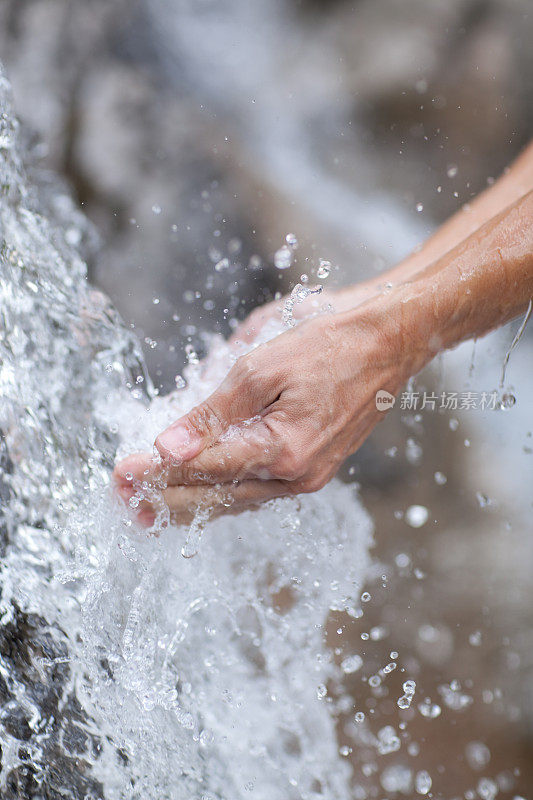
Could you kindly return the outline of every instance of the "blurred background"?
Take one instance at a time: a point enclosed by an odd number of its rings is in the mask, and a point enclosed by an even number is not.
[[[184,363],[187,344],[204,353],[206,332],[228,332],[252,307],[290,289],[304,271],[312,278],[322,257],[335,265],[325,284],[333,287],[368,277],[397,262],[452,213],[490,183],[533,136],[533,8],[529,0],[112,0],[2,0],[0,7],[0,57],[14,86],[15,104],[34,158],[63,177],[94,226],[85,243],[91,281],[106,292],[142,340],[152,379],[162,393],[172,389]],[[397,407],[343,470],[343,480],[356,481],[376,524],[375,571],[367,587],[371,597],[360,620],[332,619],[330,638],[338,662],[359,653],[365,663],[329,694],[338,697],[339,745],[354,764],[354,799],[415,796],[414,773],[427,769],[436,798],[533,797],[533,527],[532,523],[533,449],[533,337],[527,332],[510,360],[504,388],[517,398],[508,411],[404,412]],[[518,326],[516,322],[474,345],[464,345],[417,378],[416,389],[488,392],[498,388],[503,359]],[[393,725],[406,747],[377,754],[353,722],[355,711],[363,711],[373,733]],[[292,268],[276,269],[274,256],[290,232],[300,241]],[[404,677],[415,678],[418,687],[411,708],[400,711],[396,703]],[[372,687],[367,680],[390,661],[396,651],[402,667]],[[408,509],[415,504],[427,510],[427,522],[415,529]]]

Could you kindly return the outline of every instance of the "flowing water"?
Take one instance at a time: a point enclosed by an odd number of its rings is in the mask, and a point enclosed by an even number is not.
[[[61,186],[36,169],[23,168],[7,81],[0,77],[0,307],[1,557],[0,695],[1,797],[150,800],[326,799],[349,797],[350,768],[339,750],[329,686],[343,675],[325,644],[324,627],[331,609],[358,616],[372,527],[352,488],[334,481],[317,495],[275,502],[256,511],[208,522],[195,558],[181,556],[187,530],[168,527],[156,538],[139,529],[110,490],[110,475],[116,455],[150,447],[156,433],[208,393],[231,366],[231,353],[219,340],[207,367],[190,366],[188,386],[167,399],[154,396],[138,343],[106,299],[87,284],[83,255],[92,231]]]

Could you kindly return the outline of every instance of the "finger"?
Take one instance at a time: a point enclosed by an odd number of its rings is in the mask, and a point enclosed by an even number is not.
[[[284,496],[291,493],[291,488],[286,482],[275,480],[268,481],[253,480],[235,484],[225,484],[214,487],[186,486],[170,487],[163,492],[163,498],[170,511],[170,517],[173,524],[185,524],[191,521],[198,512],[207,514],[210,518],[225,513],[234,513],[278,497]],[[148,515],[151,511],[145,508],[142,515]]]
[[[264,358],[257,356],[255,352],[239,359],[219,388],[208,398],[170,426],[157,437],[155,445],[165,463],[171,465],[190,460],[216,441],[230,426],[251,418],[261,412],[276,398],[275,375],[273,371],[263,367]]]
[[[132,498],[136,500],[135,509],[140,510],[151,507],[151,499],[167,487],[212,485],[232,482],[236,480],[260,479],[263,484],[271,475],[271,466],[275,463],[281,443],[274,442],[270,429],[261,421],[240,428],[236,426],[217,443],[204,451],[196,458],[175,466],[168,466],[157,460],[149,453],[136,453],[126,457],[116,464],[113,474],[118,494],[127,505]]]
[[[262,420],[257,420],[251,423],[232,427],[212,446],[202,451],[197,457],[183,463],[169,466],[166,473],[168,486],[226,483],[236,480],[242,481],[257,478],[264,480],[272,477],[271,469],[277,458],[281,445],[279,441],[274,439],[270,430]]]
[[[128,508],[136,513],[147,510],[153,510],[157,504],[158,507],[162,505],[162,494],[161,490],[148,492],[146,493],[132,486],[123,486],[117,488],[117,494],[123,501]]]
[[[161,465],[155,462],[152,453],[136,453],[124,458],[116,464],[113,473],[113,477],[118,487],[129,486],[135,483],[140,483],[144,481],[151,481],[156,477],[157,471],[161,472]]]
[[[118,493],[126,503],[134,495],[141,500],[155,491],[171,486],[224,483],[251,478],[267,479],[271,476],[269,470],[275,459],[280,446],[274,442],[270,431],[263,422],[259,421],[247,426],[234,426],[219,442],[203,451],[196,459],[169,467],[156,459],[149,453],[136,453],[126,457],[116,464],[113,475]]]
[[[142,524],[152,525],[154,520],[148,516],[155,518],[154,507],[159,512],[164,504],[162,498],[162,489],[167,486],[166,479],[160,465],[148,454],[139,453],[122,460],[115,468],[114,475],[115,490],[130,512],[133,512]]]

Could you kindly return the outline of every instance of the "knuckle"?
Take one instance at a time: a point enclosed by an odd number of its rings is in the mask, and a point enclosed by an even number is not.
[[[290,444],[286,443],[282,451],[275,464],[273,472],[278,479],[289,481],[296,481],[305,473],[306,463],[304,458],[300,452]]]
[[[228,386],[232,389],[239,388],[237,389],[246,391],[251,384],[254,369],[249,354],[239,357],[231,369],[228,375]]]
[[[293,482],[290,486],[290,490],[291,494],[304,494],[317,492],[323,488],[328,482],[331,477],[329,473],[323,470],[321,470],[315,473],[306,474],[301,478]]]
[[[206,400],[191,410],[187,416],[188,426],[197,433],[202,436],[211,433],[216,432],[222,428],[222,420],[210,401]]]
[[[209,481],[211,477],[207,472],[196,464],[195,465],[194,460],[191,462],[183,462],[179,468],[179,472],[177,476],[179,483],[192,484],[200,483]]]
[[[266,362],[257,351],[255,351],[239,358],[230,372],[230,389],[233,394],[237,391],[251,398],[255,401],[260,402],[264,401],[265,395],[269,393],[269,387],[275,379],[272,375],[271,365]]]
[[[316,474],[305,479],[301,484],[301,489],[300,489],[302,493],[313,493],[318,491],[324,487],[328,481],[328,475],[321,473]]]

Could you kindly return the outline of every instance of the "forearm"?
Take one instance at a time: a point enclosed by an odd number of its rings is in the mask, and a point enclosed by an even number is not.
[[[347,323],[356,326],[369,322],[383,338],[385,352],[389,342],[394,342],[394,351],[402,354],[407,375],[416,373],[440,351],[454,346],[466,339],[482,335],[526,311],[533,294],[533,190],[484,225],[460,244],[406,281],[381,292],[364,304],[342,315]]]
[[[463,207],[438,229],[435,234],[428,239],[420,249],[413,253],[393,268],[385,273],[352,287],[348,287],[339,292],[338,310],[345,311],[367,299],[375,297],[387,286],[400,284],[411,279],[430,265],[442,258],[484,225],[533,189],[533,143],[531,143],[497,181],[489,188]]]
[[[430,264],[440,259],[484,225],[533,189],[533,143],[531,143],[515,161],[493,185],[464,206],[439,228],[434,235],[429,238],[419,250],[411,254],[402,262],[386,274],[386,280],[393,283],[407,280]]]
[[[430,358],[440,349],[452,347],[466,339],[481,336],[526,311],[533,294],[533,191],[531,191],[488,222],[458,246],[417,275],[402,291],[405,298],[403,306],[407,315],[412,309],[416,316],[420,336],[427,344]]]

